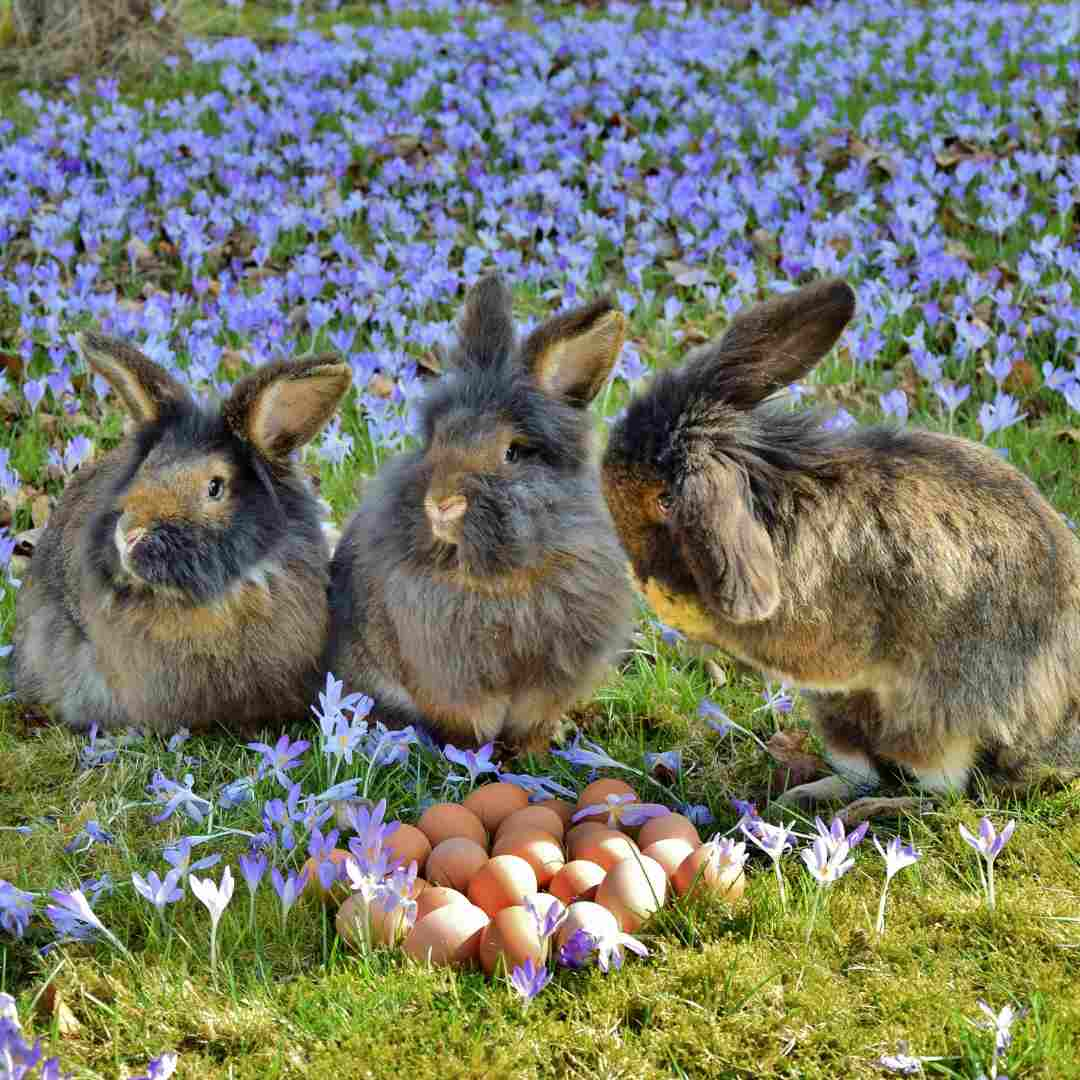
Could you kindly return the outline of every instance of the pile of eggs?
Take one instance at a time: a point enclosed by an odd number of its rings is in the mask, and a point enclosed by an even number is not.
[[[578,929],[602,939],[635,931],[662,906],[672,890],[680,895],[703,888],[734,902],[746,887],[741,867],[717,865],[711,845],[703,845],[693,822],[674,811],[648,820],[638,828],[609,828],[607,813],[572,824],[576,811],[603,804],[609,795],[638,797],[623,780],[601,779],[585,788],[576,805],[556,798],[530,804],[527,792],[511,783],[490,783],[473,791],[463,802],[430,805],[415,826],[400,823],[383,845],[406,866],[415,860],[419,873],[411,896],[417,903],[416,921],[409,929],[400,908],[385,915],[377,903],[368,907],[358,894],[343,901],[337,916],[337,931],[351,944],[360,940],[358,919],[370,919],[369,939],[373,944],[400,945],[411,958],[436,965],[480,965],[487,974],[494,973],[502,961],[508,971],[529,959],[541,964],[545,950],[526,900],[543,919],[553,904],[569,908],[553,943],[556,950]]]

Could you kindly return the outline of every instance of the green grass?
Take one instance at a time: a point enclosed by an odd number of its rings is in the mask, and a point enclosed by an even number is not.
[[[640,933],[652,952],[612,975],[565,972],[524,1012],[507,987],[472,973],[421,970],[384,951],[361,957],[341,948],[331,914],[309,899],[294,909],[283,932],[275,897],[264,882],[251,927],[243,883],[221,925],[219,971],[210,975],[207,914],[191,895],[166,912],[164,934],[131,885],[131,872],[163,871],[162,846],[197,829],[185,821],[153,826],[145,787],[157,767],[172,778],[190,770],[202,795],[253,769],[254,755],[226,739],[192,739],[180,752],[201,760],[189,766],[157,740],[135,745],[109,766],[81,773],[76,762],[84,740],[0,703],[0,826],[32,825],[29,837],[0,830],[0,878],[39,894],[109,872],[117,887],[98,912],[133,954],[128,960],[105,945],[74,945],[39,954],[52,937],[40,919],[21,943],[0,935],[0,991],[15,994],[24,1024],[78,1077],[128,1077],[161,1051],[179,1050],[182,1077],[318,1077],[349,1073],[373,1077],[857,1078],[882,1076],[873,1059],[907,1039],[912,1053],[942,1058],[927,1073],[972,1080],[988,1067],[990,1036],[973,1026],[978,1000],[1029,1007],[1003,1068],[1010,1076],[1056,1080],[1080,1075],[1080,794],[1072,790],[1011,801],[948,801],[922,817],[874,823],[882,838],[897,831],[924,854],[891,884],[886,935],[872,933],[883,869],[866,841],[853,871],[821,898],[797,859],[785,860],[789,907],[782,911],[769,865],[754,861],[745,900],[732,910],[708,900],[670,906]],[[690,652],[661,645],[644,620],[640,649],[580,713],[589,735],[616,758],[640,769],[645,751],[680,748],[687,768],[664,799],[708,804],[724,832],[736,822],[729,797],[768,800],[772,768],[750,739],[710,734],[694,715],[703,694],[761,737],[806,723],[801,710],[779,719],[759,709],[761,681],[721,659],[727,681],[718,686]],[[1080,519],[1076,444],[1057,437],[1071,423],[1059,399],[1039,390],[1023,396],[1034,419],[999,438],[1061,512]],[[121,419],[89,402],[77,421],[15,418],[0,434],[22,476],[55,496],[61,485],[46,476],[46,450],[81,431],[103,448],[120,438]],[[905,380],[907,361],[889,353],[853,379],[850,359],[837,355],[815,377],[833,399],[861,418],[877,416],[877,394]],[[1017,834],[998,861],[998,908],[990,914],[981,899],[974,855],[960,840],[958,824],[973,827],[982,812],[1018,818]],[[344,420],[359,449],[344,467],[320,469],[321,488],[340,522],[374,463],[362,423],[350,405]],[[248,33],[269,41],[283,6],[249,4],[240,16],[204,0],[189,7],[190,24],[212,34]],[[423,758],[418,774],[386,769],[373,775],[371,794],[388,798],[391,814],[415,821],[417,795],[406,786],[418,778],[423,792],[440,797],[445,770]],[[634,312],[631,336],[655,367],[676,362],[681,352],[658,316],[660,297],[652,309]],[[247,841],[218,830],[259,828],[250,808],[203,826],[232,866]],[[209,88],[205,71],[158,74],[143,91],[162,98]],[[117,836],[117,844],[66,855],[63,845],[94,818]],[[689,301],[677,325],[709,336],[721,329],[724,316]],[[918,399],[913,421],[940,430],[949,426],[936,400]],[[10,640],[15,594],[0,593],[0,641]],[[976,437],[975,410],[967,406],[954,430]],[[546,310],[536,295],[518,294],[519,313]],[[530,767],[573,778],[558,762],[535,760]],[[23,504],[14,517],[16,530],[30,527],[30,507]],[[615,412],[624,397],[617,389],[601,407]],[[258,801],[275,795],[272,779],[258,786]],[[105,270],[119,276],[127,261],[117,257]],[[313,792],[330,777],[302,777]],[[342,5],[360,22],[366,5]],[[977,393],[988,399],[993,385],[984,378]]]

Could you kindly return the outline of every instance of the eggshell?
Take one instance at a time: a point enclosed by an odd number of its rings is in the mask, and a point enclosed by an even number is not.
[[[538,936],[533,916],[522,906],[510,906],[499,911],[481,933],[478,955],[481,966],[489,976],[496,971],[501,956],[504,961],[507,974],[530,957],[538,967],[544,959],[544,948]]]
[[[655,842],[642,850],[642,854],[653,859],[662,866],[668,879],[672,879],[681,864],[696,848],[685,840],[678,837],[671,837]]]
[[[382,846],[383,850],[392,853],[391,858],[399,858],[406,869],[412,861],[416,861],[418,873],[423,873],[426,861],[432,850],[432,844],[421,830],[414,826],[403,823],[399,823],[397,828],[384,840]]]
[[[372,944],[394,946],[405,936],[409,928],[405,921],[405,910],[399,906],[387,913],[378,902],[372,902],[369,907],[358,893],[353,893],[341,904],[336,917],[336,927],[339,934],[347,943],[355,947],[361,947],[364,941],[363,919],[370,919],[370,938]],[[417,878],[410,893],[412,899],[417,899],[425,889],[427,882]]]
[[[621,861],[610,870],[596,892],[596,902],[611,911],[625,932],[633,933],[650,917],[662,907],[667,895],[667,877],[662,866],[655,859],[643,855]]]
[[[434,966],[463,965],[473,962],[478,952],[481,932],[490,920],[485,913],[467,901],[463,903],[452,903],[431,912],[417,922],[405,939],[403,949],[414,960]]]
[[[516,811],[503,821],[495,835],[496,844],[500,837],[523,828],[540,828],[552,835],[560,843],[563,839],[565,828],[562,819],[555,811],[538,805],[532,805]]]
[[[539,801],[533,805],[549,809],[559,815],[563,822],[564,829],[569,829],[571,823],[570,820],[576,809],[575,804],[562,800],[553,798]]]
[[[641,827],[638,837],[638,842],[643,849],[661,840],[672,838],[681,838],[695,848],[702,844],[697,829],[691,821],[682,814],[673,812],[649,820]]]
[[[488,855],[484,847],[472,840],[462,837],[452,837],[441,842],[433,848],[426,865],[426,878],[432,885],[447,886],[464,892],[472,879],[488,862]]]
[[[543,889],[565,863],[562,846],[545,830],[537,828],[524,828],[501,836],[493,850],[494,855],[516,855],[530,864],[536,875],[538,886]]]
[[[424,834],[433,848],[446,839],[461,837],[470,839],[486,849],[487,845],[487,834],[482,822],[477,815],[460,804],[445,803],[431,805],[424,813],[417,826]]]
[[[637,798],[637,793],[627,782],[617,779],[607,778],[594,781],[585,788],[579,797],[576,809],[580,810],[586,807],[605,803],[608,795],[624,796],[628,794]]]
[[[470,902],[464,894],[453,888],[428,885],[421,893],[417,899],[417,922],[432,912],[450,904]]]
[[[491,917],[504,908],[522,904],[523,897],[536,891],[538,885],[536,873],[529,862],[515,855],[497,855],[489,860],[470,881],[468,887],[468,899]]]
[[[578,901],[568,906],[567,918],[556,935],[556,948],[560,948],[579,928],[599,939],[610,939],[619,933],[619,924],[614,915],[607,909],[596,903],[587,901]]]
[[[497,782],[483,785],[475,790],[463,801],[462,805],[475,814],[490,833],[494,832],[503,821],[513,813],[528,806],[528,793],[514,784]]]
[[[598,832],[611,832],[615,831],[608,828],[605,821],[593,820],[585,820],[571,827],[566,834],[564,841],[568,858],[574,860],[581,858],[580,851],[586,842],[585,837]]]
[[[593,900],[598,887],[606,875],[604,868],[597,864],[584,860],[573,860],[566,863],[549,884],[548,890],[566,904],[570,904],[578,900]]]
[[[729,863],[721,864],[716,856],[717,850],[713,844],[705,843],[688,855],[680,865],[673,879],[673,885],[681,897],[691,892],[698,893],[706,892],[730,902],[735,902],[743,895],[746,882],[742,868]]]
[[[596,833],[580,846],[580,853],[577,857],[597,864],[607,871],[619,862],[637,854],[639,850],[633,840],[621,833],[613,830],[605,830],[604,833]]]
[[[345,863],[351,856],[351,851],[335,848],[328,853],[328,859],[336,864],[342,877],[333,882],[329,890],[324,889],[318,875],[319,862],[326,861],[310,857],[304,864],[300,873],[307,872],[309,883],[302,895],[302,899],[309,896],[318,897],[325,902],[342,902],[351,892],[351,886],[345,876]]]

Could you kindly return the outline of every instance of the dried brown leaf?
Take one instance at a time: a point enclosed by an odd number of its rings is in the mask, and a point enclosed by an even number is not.
[[[773,785],[776,790],[782,790],[808,782],[828,772],[828,767],[821,757],[806,748],[809,732],[798,730],[777,732],[768,740],[767,747],[770,754],[777,762],[780,767],[773,770]]]

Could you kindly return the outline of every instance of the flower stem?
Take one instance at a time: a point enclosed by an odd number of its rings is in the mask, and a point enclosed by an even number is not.
[[[786,894],[780,864],[779,858],[774,858],[773,863],[777,880],[782,909],[786,914]]]
[[[883,935],[885,928],[885,916],[887,893],[890,879],[886,878],[881,895],[878,908],[876,927],[876,931],[878,935]]]
[[[216,978],[217,950],[217,944],[216,940],[217,934],[217,926],[216,922],[212,922],[210,934],[210,963],[212,976]]]
[[[989,910],[994,911],[996,902],[995,892],[994,863],[992,859],[987,862],[987,900]]]

